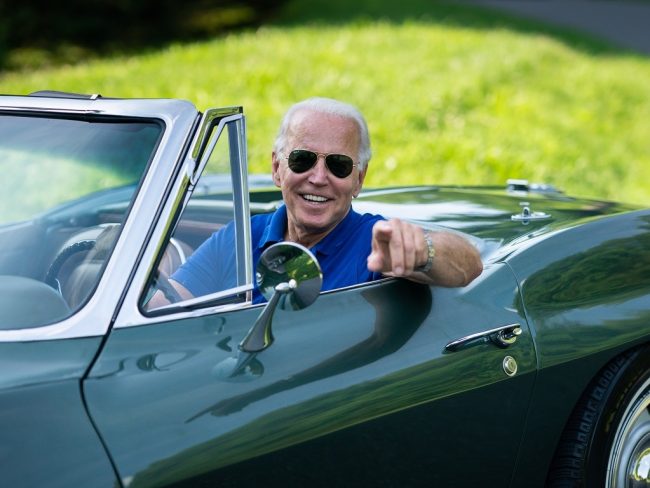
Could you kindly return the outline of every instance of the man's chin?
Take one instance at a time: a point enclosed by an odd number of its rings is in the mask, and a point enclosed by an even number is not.
[[[330,211],[323,210],[319,212],[318,209],[311,208],[307,209],[302,207],[294,214],[295,218],[295,222],[303,231],[312,235],[318,235],[329,232],[335,228],[345,217],[346,213],[342,215],[334,214]]]
[[[318,235],[325,234],[329,232],[335,228],[338,222],[333,222],[332,220],[316,219],[300,219],[297,223],[302,230],[304,232],[311,235]]]

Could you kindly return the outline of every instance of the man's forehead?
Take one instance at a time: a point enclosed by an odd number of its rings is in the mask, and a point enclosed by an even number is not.
[[[291,139],[300,139],[304,137],[325,136],[339,138],[355,144],[359,144],[359,129],[356,121],[352,118],[341,115],[307,109],[298,110],[292,117],[289,126],[288,134]]]

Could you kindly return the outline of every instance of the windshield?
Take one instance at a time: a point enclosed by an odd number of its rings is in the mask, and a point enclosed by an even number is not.
[[[98,281],[118,235],[135,190],[158,144],[163,128],[157,121],[108,117],[73,117],[0,114],[0,290],[0,330],[40,326],[58,321],[70,315],[90,297]]]

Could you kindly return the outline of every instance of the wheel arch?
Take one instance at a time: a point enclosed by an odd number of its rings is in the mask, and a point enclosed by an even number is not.
[[[579,486],[620,486],[620,484],[604,484],[607,471],[615,449],[614,445],[629,406],[637,397],[650,395],[650,342],[644,342],[622,350],[597,371],[588,383],[575,403],[566,421],[561,435],[557,442],[546,480],[546,486],[570,486],[566,483],[584,483]],[[650,438],[650,429],[645,428],[646,438]]]

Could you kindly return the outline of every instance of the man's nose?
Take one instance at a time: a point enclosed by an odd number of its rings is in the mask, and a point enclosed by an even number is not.
[[[310,172],[310,181],[317,182],[323,182],[327,180],[328,176],[328,170],[325,161],[325,156],[319,155],[316,163]]]

